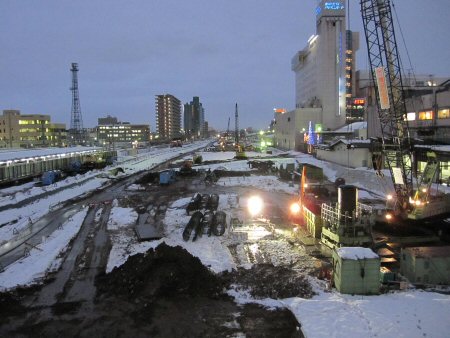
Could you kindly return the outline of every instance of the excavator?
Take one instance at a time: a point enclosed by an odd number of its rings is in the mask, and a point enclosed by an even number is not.
[[[402,81],[400,62],[392,17],[391,0],[360,0],[360,4],[371,72],[375,83],[376,100],[382,135],[381,153],[390,172],[396,196],[393,200],[391,208],[393,212],[385,214],[388,220],[394,218],[418,220],[428,218],[441,216],[450,212],[450,195],[440,194],[432,194],[432,185],[439,173],[439,163],[435,153],[429,152],[426,166],[423,171],[417,178],[415,188],[414,183],[412,165],[412,153],[413,147],[406,117],[406,107]]]

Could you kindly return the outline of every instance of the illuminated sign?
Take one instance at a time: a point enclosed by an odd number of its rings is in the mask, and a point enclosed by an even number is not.
[[[274,109],[275,113],[279,113],[283,114],[286,113],[286,109],[281,108],[278,108]]]
[[[337,10],[344,9],[344,5],[342,3],[338,2],[325,2],[324,5],[324,9],[329,10]]]
[[[376,67],[375,72],[377,83],[379,96],[379,100],[380,108],[384,110],[385,109],[389,109],[390,105],[388,91],[384,67]]]
[[[353,99],[353,105],[361,105],[361,106],[365,105],[365,99],[361,98],[357,98]]]

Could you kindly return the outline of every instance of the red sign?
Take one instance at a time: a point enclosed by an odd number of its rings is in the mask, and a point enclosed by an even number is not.
[[[361,105],[361,106],[365,105],[365,99],[361,98],[357,98],[353,99],[353,105]]]

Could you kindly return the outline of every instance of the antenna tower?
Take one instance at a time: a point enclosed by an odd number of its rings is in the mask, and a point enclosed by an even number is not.
[[[69,143],[72,145],[80,145],[85,143],[85,138],[82,118],[80,104],[78,88],[78,75],[77,77],[78,69],[78,63],[71,63],[72,81],[72,86],[70,89],[72,92],[72,97],[71,120],[70,129],[69,133],[70,139]]]

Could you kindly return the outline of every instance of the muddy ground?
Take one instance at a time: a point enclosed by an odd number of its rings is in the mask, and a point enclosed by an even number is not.
[[[125,264],[109,273],[98,276],[95,282],[97,291],[92,308],[82,302],[59,302],[48,308],[26,307],[22,305],[28,294],[39,290],[24,289],[11,293],[5,293],[0,295],[0,336],[11,337],[22,336],[45,337],[123,337],[127,336],[144,337],[245,337],[303,337],[299,325],[292,313],[285,309],[270,310],[254,304],[238,305],[224,291],[243,281],[241,288],[250,288],[255,297],[262,298],[278,296],[283,297],[303,296],[308,297],[312,296],[311,288],[304,278],[284,268],[267,265],[256,266],[247,271],[241,270],[217,275],[209,271],[199,260],[180,247],[172,247],[162,244],[157,249],[130,257]],[[278,281],[286,279],[291,281],[290,286]]]
[[[104,273],[110,246],[105,229],[110,207],[103,207],[104,218],[95,224],[94,215],[101,205],[93,207],[87,217],[90,221],[83,237],[79,235],[69,252],[74,259],[66,259],[60,272],[49,278],[44,285],[18,289],[13,292],[0,294],[0,337],[194,337],[302,337],[301,328],[293,314],[286,309],[268,309],[256,304],[239,305],[227,293],[227,289],[248,290],[253,297],[259,299],[268,298],[311,297],[313,293],[305,275],[306,268],[292,268],[285,265],[275,266],[264,260],[255,260],[253,267],[248,270],[240,268],[236,271],[214,274],[197,259],[180,247],[172,247],[162,244],[154,250],[132,256],[125,263],[108,274]],[[166,205],[181,196],[205,189],[202,178],[194,176],[177,182],[161,191],[158,186],[150,187],[146,191],[126,196],[125,203],[145,209],[149,202]],[[155,220],[160,222],[163,215],[155,215]]]

